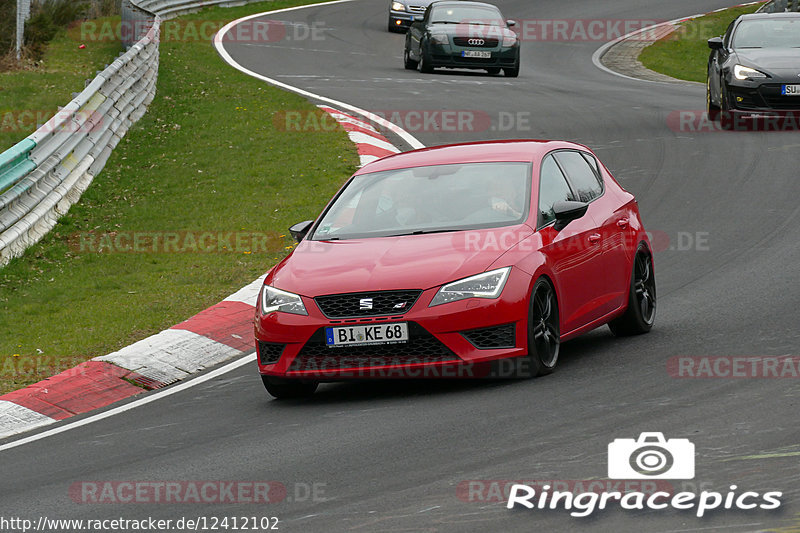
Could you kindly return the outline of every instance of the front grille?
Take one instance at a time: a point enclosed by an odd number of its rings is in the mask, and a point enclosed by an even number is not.
[[[499,41],[497,38],[464,37],[454,37],[453,40],[454,44],[458,46],[476,48],[493,48],[497,46]]]
[[[258,341],[258,351],[260,363],[263,365],[277,363],[281,356],[286,345],[287,344]]]
[[[764,101],[767,107],[778,110],[795,110],[800,109],[800,96],[787,96],[781,95],[781,84],[764,84],[759,87],[758,92]]]
[[[461,332],[461,335],[465,337],[469,342],[479,349],[490,349],[511,348],[515,347],[515,324],[511,323],[503,325],[477,329]]]
[[[324,370],[378,366],[453,361],[459,361],[458,357],[448,348],[420,325],[413,322],[408,322],[409,339],[406,343],[366,346],[345,346],[334,348],[327,347],[324,327],[317,330],[303,347],[290,366],[289,371],[314,370]]]
[[[392,315],[401,315],[407,312],[420,296],[422,290],[403,290],[399,291],[379,291],[318,296],[315,301],[322,312],[326,317],[334,319],[346,318],[369,317]]]
[[[414,13],[423,13],[427,10],[427,6],[415,5],[411,5],[409,6],[408,7],[408,11]]]

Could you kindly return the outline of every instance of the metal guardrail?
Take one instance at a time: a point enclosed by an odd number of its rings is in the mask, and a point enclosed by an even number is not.
[[[142,117],[155,96],[159,59],[159,32],[162,19],[193,12],[206,7],[242,5],[257,0],[122,0],[122,41],[129,49],[98,75],[66,106],[34,133],[13,147],[0,154],[0,268],[44,236],[80,197],[98,173],[102,170],[112,151],[131,126]]]

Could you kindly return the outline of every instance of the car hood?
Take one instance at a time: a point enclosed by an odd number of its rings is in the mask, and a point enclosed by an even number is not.
[[[508,249],[534,232],[528,225],[521,225],[501,228],[432,234],[335,241],[302,241],[295,250],[269,273],[265,282],[278,288],[309,297],[340,293],[400,289],[427,289],[484,271]]]
[[[789,75],[795,77],[800,83],[800,52],[800,48],[767,48],[765,49],[737,49],[736,53],[741,64],[762,70],[768,71],[768,73],[783,76]]]

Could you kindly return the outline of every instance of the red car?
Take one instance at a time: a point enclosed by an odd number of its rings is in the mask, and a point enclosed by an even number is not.
[[[634,196],[622,188],[588,148],[566,141],[482,141],[424,149],[394,155],[366,165],[351,177],[316,220],[297,224],[290,230],[299,244],[293,252],[269,271],[259,297],[255,326],[259,370],[268,393],[278,398],[312,395],[319,382],[361,378],[472,377],[513,367],[513,376],[535,376],[551,373],[558,362],[559,343],[607,323],[617,336],[650,331],[656,311],[656,291],[651,247]]]

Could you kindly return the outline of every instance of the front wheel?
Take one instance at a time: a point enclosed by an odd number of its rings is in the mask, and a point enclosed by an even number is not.
[[[656,308],[656,289],[652,258],[645,245],[640,245],[635,257],[629,292],[628,306],[624,314],[609,323],[610,330],[617,336],[624,336],[640,334],[650,331],[654,323]]]
[[[268,393],[277,399],[301,398],[311,396],[316,390],[318,386],[317,382],[302,381],[296,380],[287,380],[261,375],[262,381]]]
[[[519,65],[515,67],[511,68],[504,68],[504,73],[506,77],[508,77],[515,78],[519,76],[520,69]]]
[[[709,119],[715,121],[719,120],[720,112],[720,107],[712,102],[711,94],[710,75],[707,79],[707,89],[706,93],[707,101],[707,112]]]
[[[433,68],[423,46],[420,46],[420,49],[418,66],[419,72],[427,74],[433,73]]]
[[[492,68],[487,68],[487,70],[488,74],[492,75],[496,75],[499,74],[501,69],[498,67],[490,67]]]
[[[554,289],[546,279],[539,279],[532,290],[529,307],[528,336],[528,355],[525,362],[529,368],[523,370],[522,374],[526,377],[535,377],[552,373],[556,365],[560,349],[560,331],[558,303]]]

